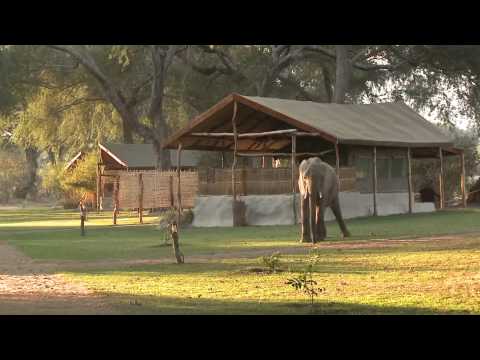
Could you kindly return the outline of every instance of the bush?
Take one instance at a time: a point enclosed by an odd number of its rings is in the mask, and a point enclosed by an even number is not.
[[[275,252],[269,256],[263,256],[262,259],[263,264],[271,271],[269,272],[275,273],[280,263],[280,254],[279,252]]]
[[[83,159],[79,161],[73,169],[65,170],[65,164],[49,165],[41,171],[42,183],[42,189],[49,195],[59,198],[64,198],[63,205],[66,209],[76,208],[80,200],[84,197],[86,193],[96,192],[96,177],[97,155],[93,152],[86,155]]]
[[[161,229],[165,227],[169,224],[177,220],[177,210],[172,208],[165,211],[164,213],[159,216],[160,222],[159,224]],[[193,220],[193,211],[189,209],[183,209],[181,214],[180,223],[180,227],[187,227],[192,224]]]

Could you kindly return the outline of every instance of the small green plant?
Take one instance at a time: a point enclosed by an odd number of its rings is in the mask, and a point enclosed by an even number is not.
[[[262,259],[263,264],[273,273],[275,273],[280,263],[280,254],[279,252],[275,252],[268,256],[263,256]]]
[[[303,293],[309,298],[312,312],[313,312],[314,302],[314,298],[325,291],[325,288],[317,287],[317,282],[313,278],[313,265],[317,263],[319,256],[314,254],[308,261],[309,263],[304,271],[299,275],[297,277],[289,278],[285,284],[293,287],[294,289]]]

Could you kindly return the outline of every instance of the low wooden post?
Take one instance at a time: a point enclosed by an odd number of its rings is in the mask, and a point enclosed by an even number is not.
[[[232,121],[232,125],[234,137],[234,147],[232,167],[232,199],[233,197],[232,205],[233,227],[237,226],[237,220],[236,211],[237,207],[236,200],[236,186],[235,171],[236,169],[237,155],[238,137],[236,124],[237,106],[236,100],[233,105],[234,106],[233,111]]]
[[[408,197],[409,214],[412,214],[413,210],[413,204],[414,202],[412,196],[412,188],[413,190],[412,181],[412,176],[411,155],[411,149],[409,146],[407,149],[407,162],[408,182]]]
[[[79,205],[80,215],[80,220],[81,236],[85,236],[85,225],[84,225],[87,215],[87,209],[82,200]]]
[[[292,189],[293,207],[293,211],[294,225],[298,224],[297,223],[296,199],[296,185],[295,187],[296,181],[296,135],[294,134],[291,138],[292,145],[291,164],[291,177]]]
[[[119,184],[119,179],[117,178],[115,178],[114,183],[114,200],[113,219],[113,224],[116,225],[117,223],[117,216],[119,209],[118,202]]]
[[[465,159],[464,152],[463,150],[460,157],[461,163],[461,177],[460,182],[462,198],[462,207],[465,208],[467,207],[467,202],[465,184]]]
[[[377,206],[377,195],[376,197],[377,191],[377,149],[375,145],[373,148],[373,206],[374,210],[373,211],[373,215],[376,216],[378,215]]]
[[[221,152],[221,168],[223,169],[225,166],[225,157],[223,152]]]
[[[140,173],[138,178],[139,184],[139,190],[138,209],[139,223],[142,224],[143,224],[143,200],[144,190],[143,175],[144,174]]]
[[[179,240],[178,231],[179,227],[177,223],[175,222],[174,222],[170,224],[169,229],[172,240],[172,244],[174,255],[176,259],[177,264],[183,264],[184,262],[184,256],[180,249],[179,244]]]
[[[440,167],[439,182],[440,202],[440,209],[444,209],[444,179],[443,160],[443,152],[441,147],[440,146],[439,151]]]
[[[182,210],[181,193],[181,157],[182,145],[183,144],[179,143],[177,153],[177,220],[178,228],[180,228],[181,224],[181,214]]]

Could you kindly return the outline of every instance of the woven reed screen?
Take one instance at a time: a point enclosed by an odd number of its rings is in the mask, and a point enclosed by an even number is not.
[[[142,173],[144,191],[143,196],[143,208],[166,208],[177,205],[177,192],[178,180],[176,171],[127,171],[118,172],[120,182],[119,191],[119,204],[121,209],[135,209],[139,207],[140,184],[138,174]],[[232,195],[231,169],[202,168],[197,171],[181,171],[181,186],[182,208],[194,208],[196,195]],[[236,170],[237,194],[242,195],[287,194],[292,192],[291,168],[285,168],[244,168]],[[340,168],[340,191],[356,191],[356,185],[355,168]],[[298,193],[298,169],[295,178],[295,188]]]
[[[149,171],[132,171],[119,173],[120,178],[119,195],[119,200],[120,208],[125,209],[133,209],[138,208],[139,204],[140,187],[139,174],[142,173],[143,185],[144,189],[143,194],[143,208],[167,208],[173,205],[176,206],[177,202],[177,196],[178,180],[176,171],[158,171],[153,170]],[[182,171],[180,176],[181,184],[182,208],[193,208],[198,190],[198,173],[194,171]]]

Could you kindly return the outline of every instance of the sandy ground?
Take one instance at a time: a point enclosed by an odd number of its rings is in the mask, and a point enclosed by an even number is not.
[[[53,266],[37,263],[5,243],[0,243],[0,314],[14,314],[18,315],[35,314],[108,314],[113,312],[103,299],[80,284],[65,281],[60,275],[50,273]]]

